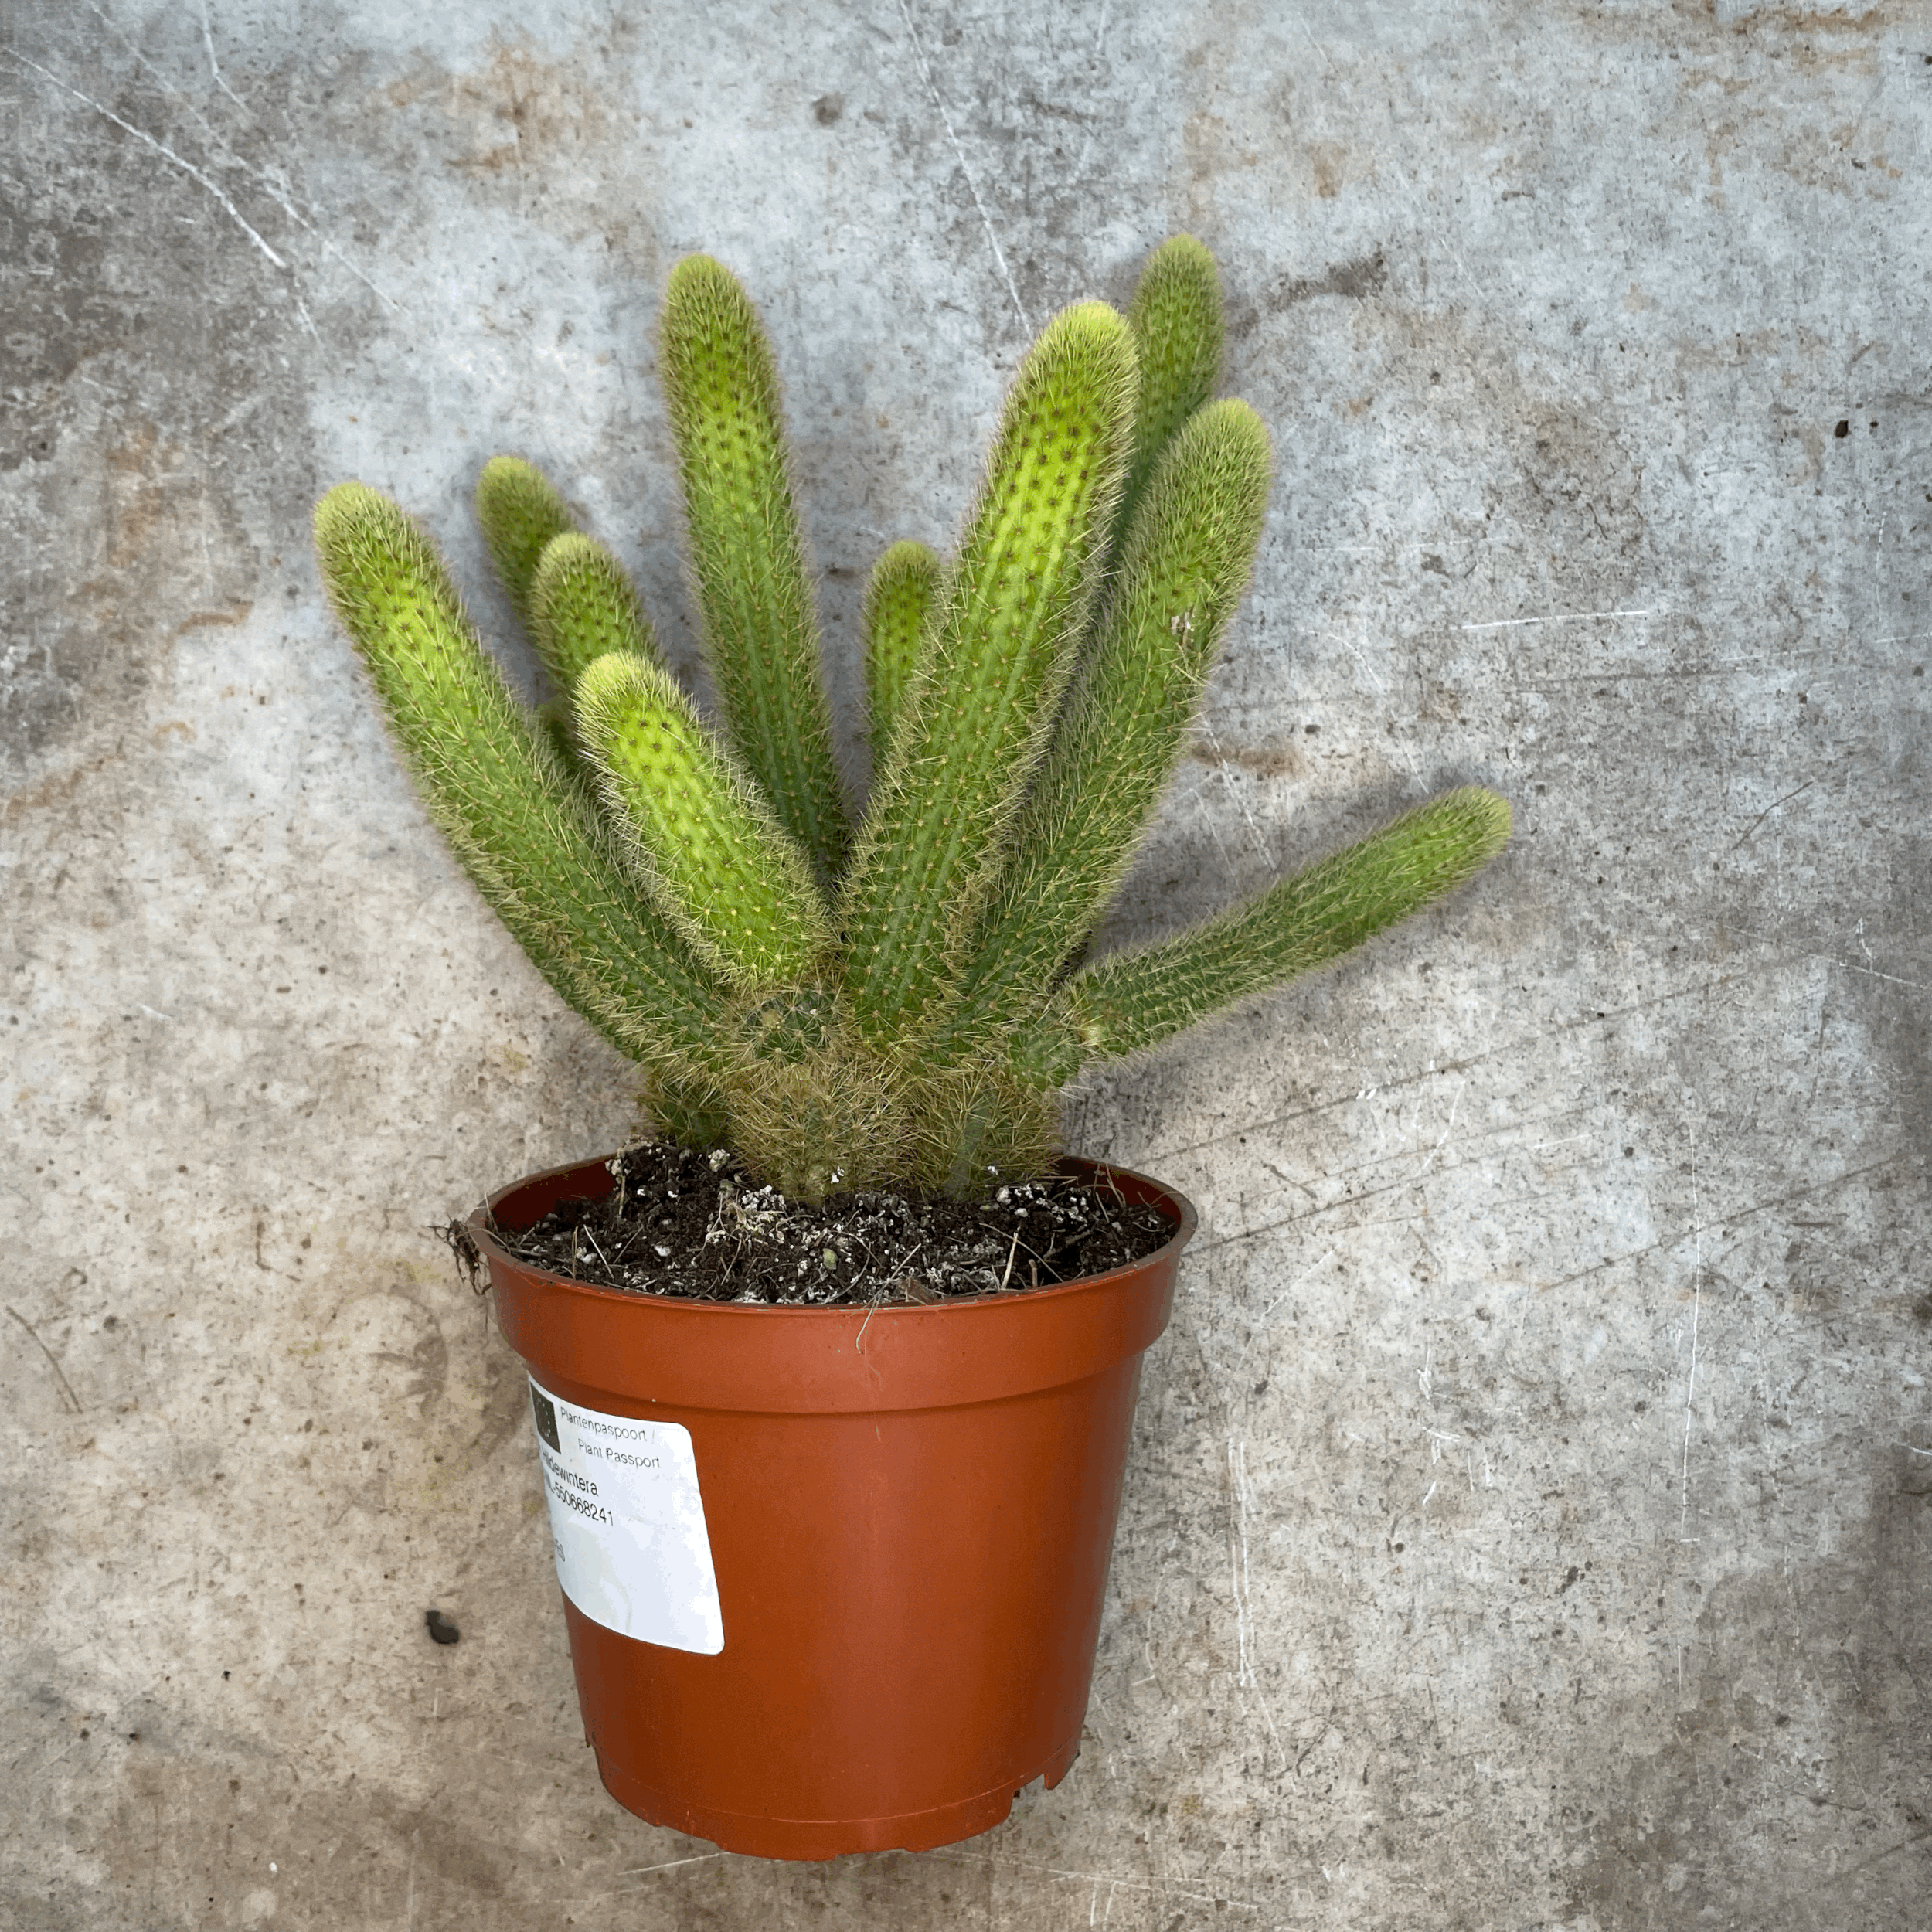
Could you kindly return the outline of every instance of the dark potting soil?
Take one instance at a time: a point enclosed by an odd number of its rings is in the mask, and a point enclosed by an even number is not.
[[[1173,1225],[1155,1207],[1131,1203],[1105,1182],[1056,1176],[1001,1187],[990,1199],[972,1203],[881,1192],[848,1192],[808,1206],[756,1182],[726,1151],[703,1153],[660,1140],[630,1150],[607,1164],[619,1185],[600,1199],[565,1201],[522,1233],[497,1229],[496,1239],[515,1258],[571,1279],[640,1294],[716,1301],[815,1305],[902,1305],[1053,1285],[1128,1264],[1156,1251],[1172,1236]]]

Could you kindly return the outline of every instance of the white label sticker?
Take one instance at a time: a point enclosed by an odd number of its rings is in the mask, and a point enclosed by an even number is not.
[[[567,1597],[583,1614],[609,1629],[643,1641],[702,1654],[717,1654],[723,1647],[722,1616],[690,1434],[682,1426],[599,1413],[553,1396],[531,1379],[532,1401],[560,1583]]]

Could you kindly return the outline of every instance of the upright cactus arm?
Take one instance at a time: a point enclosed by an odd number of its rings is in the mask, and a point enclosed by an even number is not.
[[[567,532],[555,537],[546,546],[535,573],[529,598],[532,636],[542,662],[566,700],[573,696],[583,675],[600,658],[616,651],[661,662],[657,641],[637,593],[620,563],[605,546],[581,534]]]
[[[1219,376],[1223,349],[1223,304],[1218,271],[1210,252],[1192,235],[1173,236],[1155,250],[1145,267],[1127,314],[1141,374],[1132,455],[1112,534],[1109,556],[1117,560],[1134,514],[1163,451],[1189,417],[1209,399]]]
[[[666,672],[638,655],[616,651],[594,664],[577,683],[577,732],[598,773],[611,817],[634,839],[637,859],[657,904],[714,970],[739,988],[759,989],[807,976],[830,944],[829,926],[807,861],[732,764]]]
[[[716,261],[697,255],[680,263],[669,280],[662,318],[662,374],[682,476],[692,575],[701,612],[703,645],[733,750],[770,801],[778,822],[806,850],[821,879],[828,885],[840,872],[851,835],[835,762],[804,546],[788,478],[777,378],[769,342],[737,281]]]
[[[894,543],[878,559],[868,581],[862,611],[869,733],[876,769],[885,761],[892,729],[910,679],[921,631],[935,598],[943,570],[939,557],[925,545],[910,540]]]
[[[1511,808],[1499,795],[1473,787],[1449,792],[1404,815],[1379,832],[1170,941],[1108,957],[1077,973],[1065,991],[1065,1010],[1083,1057],[1090,1062],[1131,1054],[1153,1047],[1236,1001],[1327,964],[1468,881],[1505,847],[1510,835]]]
[[[577,529],[575,518],[556,489],[533,464],[519,458],[498,455],[486,463],[476,487],[474,509],[494,569],[519,619],[535,633],[531,601],[535,577],[544,549],[554,536]]]
[[[722,1064],[718,1043],[726,997],[669,927],[645,906],[601,838],[587,801],[570,783],[543,730],[515,699],[478,641],[440,560],[423,533],[396,505],[367,486],[350,483],[329,492],[315,512],[315,538],[326,590],[383,702],[394,734],[428,810],[483,896],[560,995],[628,1054],[660,1070],[705,1084]]]
[[[1013,829],[1012,855],[987,906],[940,1049],[946,1056],[1006,1034],[1032,1012],[1117,891],[1181,756],[1203,682],[1250,572],[1262,526],[1270,473],[1270,441],[1259,418],[1243,403],[1223,400],[1199,410],[1168,442],[1129,536],[1121,580],[1066,700],[1049,752]]]
[[[862,1032],[881,1047],[906,1039],[949,987],[948,954],[1039,755],[1091,599],[1100,549],[1124,465],[1136,383],[1131,340],[1120,316],[1097,302],[1066,310],[1049,324],[1024,362],[1006,405],[983,488],[930,625],[862,831],[840,908],[848,949],[846,986]]]
[[[493,564],[559,692],[533,714],[517,702],[477,638],[427,538],[393,504],[359,484],[332,491],[316,511],[316,539],[329,596],[366,665],[425,804],[484,896],[562,997],[639,1063],[659,1126],[693,1146],[730,1146],[760,1177],[808,1199],[835,1187],[889,1185],[969,1196],[1044,1165],[1057,1139],[1058,1090],[1087,1063],[1143,1052],[1238,999],[1329,962],[1467,879],[1508,841],[1509,808],[1488,791],[1457,791],[1176,939],[1081,965],[1083,945],[1119,884],[1182,749],[1205,679],[1251,566],[1270,478],[1267,436],[1244,405],[1210,401],[1223,346],[1220,286],[1207,250],[1182,235],[1153,252],[1125,317],[1094,303],[1056,315],[1027,355],[1005,402],[984,480],[954,558],[896,543],[874,569],[862,613],[875,784],[862,822],[849,823],[836,767],[803,534],[794,507],[771,349],[743,291],[716,261],[695,256],[673,272],[661,318],[661,367],[685,509],[692,587],[719,718],[708,726],[671,676],[625,573],[529,463],[498,457],[484,468],[475,504]]]

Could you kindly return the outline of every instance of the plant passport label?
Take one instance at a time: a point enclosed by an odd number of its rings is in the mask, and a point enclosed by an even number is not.
[[[529,1388],[560,1587],[579,1611],[606,1628],[636,1640],[709,1655],[723,1648],[722,1615],[690,1434],[682,1426],[605,1413],[554,1396],[531,1379]]]

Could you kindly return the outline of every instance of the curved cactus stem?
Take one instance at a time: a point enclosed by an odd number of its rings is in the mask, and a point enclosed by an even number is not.
[[[1124,321],[1097,302],[1067,309],[1050,323],[1025,360],[1007,402],[984,487],[930,622],[860,837],[840,909],[849,949],[845,984],[862,1034],[878,1045],[907,1039],[949,987],[948,955],[1030,775],[1064,685],[1094,588],[1100,545],[1124,468],[1136,383],[1131,342]]]
[[[1077,973],[1066,989],[1066,1012],[1088,1061],[1127,1056],[1151,1048],[1239,1000],[1325,965],[1468,881],[1505,847],[1511,831],[1511,808],[1498,794],[1475,787],[1449,792],[1406,814],[1379,832],[1172,940],[1107,958]]]
[[[690,553],[706,657],[733,750],[767,798],[778,823],[804,847],[823,882],[838,876],[851,835],[834,758],[804,542],[789,484],[777,383],[770,346],[750,303],[731,274],[711,258],[696,255],[681,262],[670,277],[662,317],[662,379],[680,464]]]
[[[892,545],[878,560],[868,580],[862,611],[869,735],[876,767],[885,761],[892,730],[911,675],[922,628],[933,606],[943,570],[940,558],[924,544],[907,539]]]
[[[805,976],[830,944],[828,924],[806,859],[777,825],[665,671],[637,655],[617,651],[598,660],[579,680],[576,698],[578,734],[597,771],[612,819],[635,842],[636,856],[658,906],[716,971],[739,988],[762,988]]]
[[[539,562],[547,544],[556,536],[577,528],[576,519],[561,496],[535,466],[520,458],[498,455],[486,463],[477,484],[474,507],[495,571],[520,621],[533,631],[531,595]]]
[[[1223,400],[1199,410],[1166,447],[1130,535],[1121,580],[1069,696],[1045,763],[1014,827],[1011,856],[990,899],[961,980],[960,998],[943,1025],[942,1058],[1004,1037],[1034,1011],[1124,879],[1153,810],[1178,764],[1203,682],[1250,574],[1263,522],[1270,472],[1270,442],[1260,419],[1243,403]]]
[[[1223,345],[1222,299],[1217,267],[1209,251],[1192,236],[1172,236],[1154,251],[1143,270],[1126,316],[1134,340],[1141,379],[1131,458],[1110,542],[1109,558],[1117,561],[1137,507],[1165,447],[1189,417],[1208,400],[1219,378]]]
[[[316,509],[314,533],[330,600],[368,669],[425,806],[482,895],[561,996],[621,1049],[651,1066],[702,1081],[720,1062],[716,1030],[725,997],[670,928],[645,906],[604,842],[584,797],[567,777],[542,728],[516,701],[479,643],[434,546],[399,508],[370,488],[352,482],[332,489]]]
[[[532,637],[544,666],[566,698],[573,694],[583,675],[597,659],[616,651],[661,662],[656,639],[634,588],[617,559],[604,546],[583,535],[566,532],[546,546],[529,593]]]

